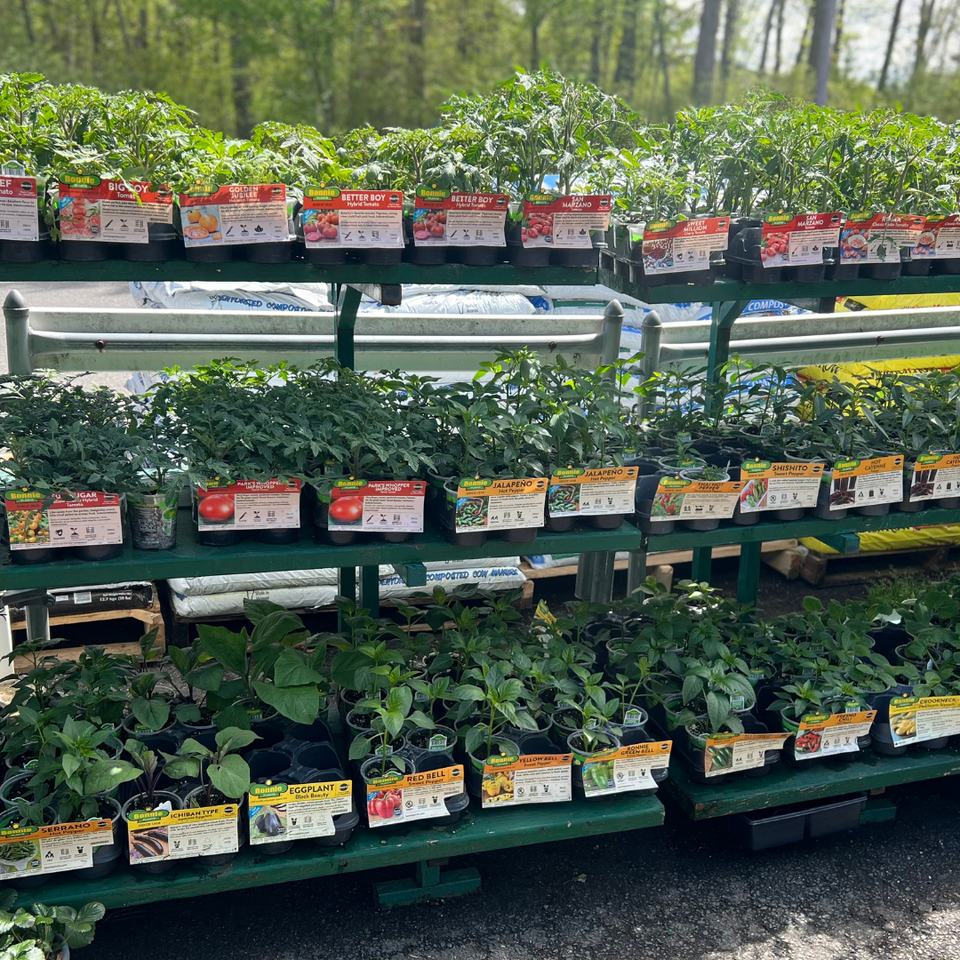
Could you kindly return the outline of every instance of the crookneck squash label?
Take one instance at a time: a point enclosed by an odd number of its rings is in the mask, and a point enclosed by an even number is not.
[[[824,465],[820,463],[775,462],[754,460],[743,463],[741,467],[741,476],[745,482],[739,497],[741,513],[750,513],[816,506]]]
[[[151,811],[132,811],[128,818],[128,849],[130,865],[233,853],[238,851],[238,805],[234,803],[211,807],[170,811],[159,809]]]
[[[960,697],[904,697],[891,699],[889,705],[890,732],[895,745],[908,745],[960,734]]]
[[[455,533],[467,533],[479,530],[499,530],[541,527],[545,524],[544,513],[548,484],[547,478],[506,479],[496,480],[480,478],[461,478],[458,485],[455,520]]]
[[[728,217],[718,217],[689,220],[662,220],[645,223],[642,232],[642,254],[644,275],[656,275],[695,271],[709,269],[711,253],[725,251],[728,245],[729,221]]]
[[[835,715],[813,714],[804,716],[799,726],[795,741],[794,750],[795,759],[800,760],[859,751],[858,738],[868,735],[877,711],[855,711]]]
[[[255,530],[277,528],[300,528],[300,504],[301,481],[292,479],[287,481],[272,480],[264,481],[241,480],[233,483],[208,482],[206,486],[196,488],[198,528],[206,530]]]
[[[858,459],[853,458],[837,461],[833,466],[829,503],[829,510],[839,510],[854,507],[863,507],[900,502],[903,497],[903,472],[904,458],[899,456]]]
[[[839,212],[812,213],[795,216],[788,213],[769,214],[762,225],[761,260],[763,268],[820,264],[823,260],[824,247],[838,247],[843,215]]]
[[[18,490],[6,492],[5,501],[11,550],[30,550],[44,548],[63,548],[123,543],[120,497],[116,494],[90,491],[78,491],[70,498],[60,494],[45,496],[35,491]]]
[[[521,240],[524,247],[552,246],[557,248],[582,249],[593,247],[592,232],[606,230],[609,226],[612,196],[608,195],[569,195],[558,197],[548,194],[531,193],[524,199],[521,229]]]
[[[286,188],[284,184],[232,185],[219,186],[198,184],[187,193],[180,195],[181,220],[185,245],[189,247],[214,246],[274,242],[285,242],[289,239]]]
[[[718,482],[696,481],[678,477],[665,477],[660,480],[651,508],[651,521],[711,519],[728,519],[732,517],[745,481],[728,481]]]
[[[562,755],[498,756],[490,758],[485,764],[482,780],[482,805],[484,809],[496,806],[570,801],[572,794],[572,753]]]
[[[358,190],[341,190],[335,187],[309,186],[304,189],[302,220],[305,243],[308,248],[395,248],[404,246],[402,218],[403,210],[403,193],[395,190],[370,191]]]
[[[465,791],[464,768],[461,764],[435,770],[404,775],[395,771],[366,782],[366,800],[369,825],[374,828],[392,824],[448,816],[445,800],[462,796]]]
[[[960,496],[960,454],[939,454],[931,453],[918,456],[914,464],[909,498],[911,502],[942,499]]]
[[[547,502],[550,517],[614,515],[633,513],[636,481],[638,472],[638,467],[581,468],[572,467],[556,470],[551,474]]]
[[[332,836],[336,833],[333,817],[353,812],[352,782],[348,780],[298,784],[272,783],[251,785],[248,798],[249,837],[251,845],[255,845],[302,839]]]
[[[458,193],[436,187],[420,187],[416,189],[412,228],[415,246],[505,246],[505,222],[509,206],[509,196],[502,194],[478,194]]]
[[[665,769],[669,766],[672,740],[652,743],[642,743],[620,747],[605,753],[592,756],[582,764],[582,782],[586,796],[593,797],[655,788],[656,782],[653,778],[653,771]]]
[[[706,777],[716,777],[761,767],[765,764],[766,750],[780,750],[791,734],[721,734],[707,739],[704,754],[704,773]]]
[[[106,819],[38,827],[31,825],[11,826],[0,829],[0,881],[87,868],[92,866],[94,848],[114,843],[112,820]]]
[[[337,531],[390,532],[422,533],[424,528],[424,508],[426,485],[425,481],[392,481],[340,480],[335,482],[329,492],[321,494],[321,500],[329,504],[328,509],[327,529]]]

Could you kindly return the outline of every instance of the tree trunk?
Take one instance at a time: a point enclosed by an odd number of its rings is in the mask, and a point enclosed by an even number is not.
[[[656,0],[654,11],[660,63],[663,76],[665,111],[668,116],[673,113],[669,73],[669,61],[667,56],[663,4],[664,0]]]
[[[784,13],[786,0],[778,0],[776,40],[774,75],[780,75],[782,59],[782,45],[784,22]]]
[[[426,73],[424,65],[426,58],[425,38],[426,30],[426,0],[411,0],[410,7],[411,20],[409,34],[412,54],[408,57],[410,72],[410,91],[414,105],[414,115],[421,124],[427,119],[422,114],[428,105],[426,90]]]
[[[596,1],[591,33],[590,61],[589,78],[590,82],[599,86],[601,82],[601,70],[600,59],[603,25],[603,4]]]
[[[761,76],[765,73],[767,62],[769,47],[769,42],[774,20],[774,16],[778,5],[778,0],[771,0],[770,5],[765,23],[762,48],[761,58],[758,72]]]
[[[910,81],[911,89],[921,77],[925,67],[925,53],[926,41],[931,27],[935,0],[922,0],[915,51],[914,63]]]
[[[877,87],[878,92],[883,92],[886,86],[899,24],[903,5],[903,0],[896,0],[892,21],[887,43],[885,55]]]
[[[250,69],[248,53],[241,37],[231,33],[230,43],[231,53],[231,89],[234,112],[234,122],[236,137],[249,138],[254,125],[252,106],[252,91],[250,83]]]
[[[720,76],[721,80],[720,87],[720,102],[725,102],[727,98],[727,85],[730,73],[732,54],[737,27],[739,0],[727,0],[727,4],[721,55]]]
[[[810,38],[814,23],[817,0],[808,0],[808,13],[796,59],[795,67],[800,67],[805,58],[811,58],[811,66],[812,60],[810,52]]]
[[[625,20],[620,44],[617,53],[617,61],[614,78],[614,84],[621,84],[632,94],[636,76],[637,44],[637,21],[641,0],[626,0],[624,16]]]
[[[35,37],[33,29],[32,20],[29,9],[28,0],[21,0],[21,6],[27,38],[30,45],[33,45],[35,41]]]
[[[710,102],[712,97],[712,85],[715,59],[717,35],[719,24],[722,0],[703,0],[694,69],[693,96],[695,104],[705,104]],[[662,12],[658,0],[656,14],[658,25],[662,23]]]
[[[836,69],[838,63],[843,33],[845,6],[846,0],[839,0],[837,11],[836,26],[834,37],[832,55],[832,68]]]
[[[136,38],[136,45],[138,49],[147,50],[149,43],[149,3],[143,2],[140,7],[139,12],[139,19]]]
[[[130,39],[127,30],[126,23],[122,9],[121,0],[114,0],[114,5],[116,10],[124,48],[128,55],[131,50]]]
[[[828,88],[830,75],[833,27],[836,20],[837,0],[816,0],[814,25],[811,46],[811,64],[814,68],[816,84],[815,104],[825,106],[828,100]]]

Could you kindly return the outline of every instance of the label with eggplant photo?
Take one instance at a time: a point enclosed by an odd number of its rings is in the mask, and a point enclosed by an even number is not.
[[[911,502],[952,498],[960,495],[960,454],[943,454],[929,453],[918,456],[914,465],[909,498]]]
[[[837,510],[901,502],[903,495],[903,467],[904,459],[901,455],[860,460],[855,458],[837,461],[832,469],[829,502],[829,510]]]
[[[169,811],[162,809],[147,811],[131,811],[128,820],[128,852],[130,865],[233,853],[239,850],[238,805],[233,803],[217,806]]]
[[[741,476],[745,483],[739,499],[741,513],[753,513],[787,509],[815,507],[817,500],[824,467],[822,463],[775,462],[755,460],[744,462],[741,467]]]
[[[301,839],[332,836],[336,833],[333,817],[351,813],[353,809],[352,781],[346,780],[298,784],[275,783],[251,784],[248,796],[249,837],[251,845],[256,845]]]

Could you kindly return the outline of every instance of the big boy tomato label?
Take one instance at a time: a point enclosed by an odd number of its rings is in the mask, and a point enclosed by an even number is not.
[[[139,243],[149,243],[149,223],[172,223],[173,211],[173,193],[166,187],[153,187],[148,182],[103,180],[96,176],[83,174],[65,174],[59,185],[58,199],[60,228],[63,239],[70,240]]]

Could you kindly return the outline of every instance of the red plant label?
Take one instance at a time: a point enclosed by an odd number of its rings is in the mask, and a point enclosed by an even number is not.
[[[709,269],[711,253],[727,250],[730,220],[725,216],[681,221],[667,220],[651,222],[644,225],[642,236],[643,271],[647,275],[653,275],[688,272]]]
[[[65,175],[59,186],[59,221],[62,239],[69,240],[136,243],[149,243],[149,223],[173,223],[173,193],[166,187],[151,188],[149,182],[102,180],[94,175]]]
[[[508,196],[501,194],[477,194],[455,193],[437,188],[419,187],[416,192],[416,205],[413,216],[413,237],[416,246],[505,246],[505,223],[509,202]]]
[[[39,209],[37,180],[31,177],[12,176],[0,175],[0,239],[37,242],[39,238],[38,213]]]
[[[330,491],[327,526],[329,530],[393,533],[423,533],[424,508],[426,485],[425,481],[388,481],[338,480]]]
[[[200,184],[180,196],[180,213],[185,245],[191,247],[245,244],[288,241],[289,235],[286,189],[284,184],[236,185],[213,186]]]
[[[299,506],[301,487],[300,480],[286,481],[273,480],[265,481],[246,480],[222,485],[213,480],[204,487],[198,486],[195,491],[197,525],[202,530],[255,530],[300,528]]]
[[[838,247],[842,221],[841,212],[827,212],[796,215],[780,213],[769,215],[763,223],[761,245],[761,260],[764,268],[818,264],[823,263],[823,251],[825,247]]]
[[[402,219],[403,207],[403,193],[395,190],[366,191],[360,190],[343,190],[333,187],[310,187],[305,189],[301,216],[305,242],[308,248],[330,247],[335,248],[395,248],[404,246]]]
[[[608,195],[570,195],[558,197],[547,194],[528,194],[524,201],[521,228],[521,238],[523,247],[536,247],[549,246],[568,249],[589,248],[593,246],[592,232],[606,230],[609,225],[612,198]]]
[[[901,248],[912,248],[917,246],[922,234],[925,220],[923,216],[892,213],[862,212],[848,215],[840,236],[841,261],[878,264],[899,262]]]
[[[123,542],[120,498],[117,494],[89,491],[78,491],[71,497],[59,494],[45,496],[34,491],[8,491],[4,499],[8,525],[11,550],[25,550],[119,544]]]

